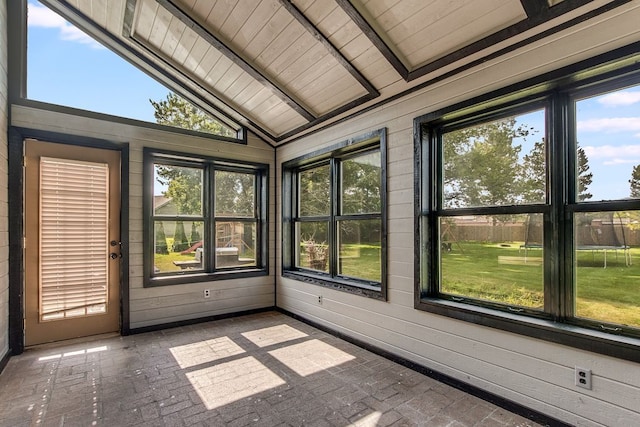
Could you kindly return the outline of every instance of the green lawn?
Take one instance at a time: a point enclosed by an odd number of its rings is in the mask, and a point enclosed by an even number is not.
[[[451,252],[442,252],[442,290],[446,293],[534,308],[543,308],[543,272],[541,263],[542,251],[538,249],[529,250],[526,264],[523,250],[519,250],[521,243],[515,242],[499,244],[489,244],[465,242],[458,245],[454,244]],[[617,259],[615,253],[610,250],[607,254],[607,268],[604,268],[604,253],[600,251],[579,251],[576,277],[577,307],[577,316],[582,317],[635,326],[640,326],[640,293],[637,289],[640,277],[640,248],[631,248],[631,256],[634,264],[626,267],[623,252],[618,250]]]

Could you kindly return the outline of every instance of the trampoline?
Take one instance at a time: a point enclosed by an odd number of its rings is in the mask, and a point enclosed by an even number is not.
[[[620,215],[609,212],[602,215],[596,219],[589,219],[584,217],[575,225],[575,250],[580,251],[590,251],[594,253],[603,252],[603,268],[607,268],[607,253],[614,252],[617,260],[618,252],[622,252],[626,266],[632,265],[630,250],[626,240],[624,225]],[[543,227],[541,214],[529,215],[525,224],[525,243],[519,247],[525,253],[525,263],[530,249],[543,249]]]

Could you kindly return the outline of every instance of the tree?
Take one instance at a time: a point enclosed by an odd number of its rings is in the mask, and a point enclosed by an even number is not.
[[[445,196],[445,206],[450,207],[510,205],[515,203],[521,196],[521,191],[516,184],[521,181],[522,167],[518,162],[521,145],[514,144],[514,139],[528,136],[530,130],[524,126],[515,127],[515,118],[504,119],[446,133],[443,138],[444,172],[443,180]]]
[[[175,93],[168,93],[166,100],[157,101],[149,100],[155,110],[154,115],[156,119],[157,123],[170,126],[229,137],[236,138],[236,132],[226,127],[206,113]]]
[[[592,198],[592,194],[587,191],[589,186],[592,182],[593,174],[589,171],[588,158],[583,148],[578,146],[577,153],[577,161],[578,163],[577,167],[578,171],[578,201],[584,201],[588,200]]]
[[[381,211],[381,177],[380,156],[380,152],[373,152],[343,161],[341,173],[342,191],[342,208],[341,213],[345,214],[360,213],[377,213]]]
[[[632,171],[631,178],[629,181],[630,185],[630,197],[635,198],[640,198],[640,165],[634,166]]]
[[[174,239],[172,248],[172,252],[182,252],[190,247],[189,242],[186,235],[183,221],[176,221],[176,226],[175,228]]]
[[[533,147],[529,153],[523,157],[522,175],[520,179],[521,184],[523,201],[529,203],[540,203],[545,201],[546,191],[546,185],[545,138],[538,142],[535,142]]]
[[[156,230],[155,243],[155,254],[168,254],[168,246],[166,241],[166,237],[164,229],[163,223],[164,222],[160,221]]]
[[[167,188],[163,194],[165,197],[170,198],[177,211],[177,215],[201,215],[202,211],[202,169],[168,165],[161,165],[156,165],[157,181]]]
[[[254,215],[255,203],[255,175],[250,173],[223,171],[217,171],[215,175],[215,193],[216,197],[215,202],[216,216],[225,215],[245,217],[251,217]]]

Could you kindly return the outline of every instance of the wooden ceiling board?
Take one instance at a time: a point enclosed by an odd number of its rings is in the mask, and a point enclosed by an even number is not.
[[[176,18],[172,18],[171,24],[168,31],[166,32],[161,44],[160,49],[167,55],[178,62],[175,57],[176,51],[179,41],[182,37],[186,29],[184,25],[176,20]]]
[[[247,103],[254,95],[260,91],[263,86],[260,82],[253,79],[231,99],[234,104],[242,105],[245,110],[252,112],[252,106]]]
[[[277,11],[281,9],[281,6],[275,2],[267,1],[269,2],[259,2],[253,10],[250,15],[245,18],[245,22],[239,28],[235,36],[231,41],[231,45],[237,46],[239,52],[244,52],[249,44],[254,40],[265,24],[271,22]]]
[[[327,51],[309,34],[305,33],[298,40],[296,44],[298,48],[289,50],[286,54],[278,55],[269,65],[268,70],[269,74],[286,85],[290,84],[292,80],[299,76],[307,70],[314,64],[320,63],[323,60],[329,60]]]
[[[285,104],[281,102],[265,112],[261,118],[261,119],[268,123],[267,129],[270,129],[275,135],[281,135],[308,123],[308,121]]]
[[[314,92],[309,92],[309,96],[314,98],[314,108],[323,115],[328,113],[340,107],[368,94],[366,90],[358,85],[355,85],[352,76],[345,75],[341,78],[332,80],[330,84],[325,86]],[[337,93],[341,94],[340,99],[333,95]],[[302,90],[301,95],[306,93]]]
[[[318,68],[326,70],[327,66],[335,62],[329,60],[330,56],[321,45],[317,44],[305,52],[295,61],[288,66],[280,70],[276,66],[274,71],[278,72],[276,78],[280,81],[287,82],[287,85],[290,89],[295,90],[303,85],[304,80],[309,79],[310,74],[314,75],[314,79],[319,77],[322,73],[317,72]]]
[[[423,20],[423,26],[428,26],[438,19],[455,12],[457,9],[461,8],[468,2],[458,1],[442,1],[438,2],[418,0],[404,0],[395,4],[383,13],[375,17],[375,21],[387,34],[399,27],[401,31],[403,27],[412,34],[417,30],[410,25],[418,17]],[[481,1],[475,1],[475,3],[485,3],[485,0]],[[397,43],[398,39],[392,39]]]
[[[292,18],[281,33],[280,31],[265,47],[258,55],[250,57],[263,69],[268,69],[271,63],[283,53],[292,46],[306,33],[305,29],[293,22]]]
[[[198,70],[202,70],[202,74],[207,82],[211,87],[215,87],[223,77],[230,78],[234,78],[241,73],[241,69],[234,64],[231,60],[212,47],[211,47],[198,65]]]
[[[191,10],[195,16],[199,17],[206,22],[211,12],[215,8],[216,0],[203,0],[189,1],[183,0],[183,4]]]
[[[284,8],[279,7],[269,21],[264,23],[259,29],[255,37],[245,47],[242,52],[244,57],[253,58],[258,58],[261,53],[286,29],[293,20],[293,18]]]
[[[261,2],[258,2],[254,0],[239,0],[223,24],[217,32],[223,40],[227,41],[229,46],[234,48],[237,51],[243,47],[240,45],[236,45],[234,41],[237,35],[244,26],[248,25],[247,19]],[[241,37],[239,37],[237,41],[241,42]],[[274,0],[262,0],[265,1],[276,1]]]
[[[360,0],[362,1],[354,0],[350,0],[354,3],[358,3],[366,8],[367,11],[369,11],[371,17],[375,19],[382,15],[388,10],[404,0]]]
[[[107,8],[107,22],[106,29],[111,33],[120,34],[122,31],[122,25],[124,17],[125,4],[126,4],[125,0],[111,0]]]
[[[150,36],[156,14],[158,13],[159,5],[153,1],[147,0],[138,0],[134,20],[131,28],[132,36],[138,37],[144,40],[148,40]]]
[[[317,20],[312,21],[317,27],[322,29],[322,32],[325,37],[329,38],[340,29],[352,21],[345,12],[334,3],[332,3],[332,8],[327,10],[327,14]]]
[[[144,41],[157,48],[160,48],[167,32],[170,31],[170,26],[173,25],[173,30],[177,26],[184,26],[180,21],[174,20],[173,16],[164,8],[159,8],[154,19],[149,37]]]
[[[201,58],[208,46],[203,43],[197,45],[198,40],[205,41],[192,31],[185,29],[182,34],[181,38],[178,42],[173,54],[174,61],[184,66],[190,58]],[[192,62],[196,64],[194,65],[195,67],[199,63]]]
[[[494,9],[482,9],[474,7],[481,2],[473,2],[463,10],[457,10],[470,18],[463,20],[456,16],[450,16],[450,19],[454,19],[459,23],[455,31],[446,31],[453,24],[447,19],[438,21],[403,40],[397,46],[413,68],[417,67],[432,60],[459,49],[526,18],[520,3],[507,2],[501,3]],[[424,40],[430,40],[426,44]]]

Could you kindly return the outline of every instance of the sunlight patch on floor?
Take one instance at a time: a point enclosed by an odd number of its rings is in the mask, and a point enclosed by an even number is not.
[[[307,376],[327,369],[336,367],[351,360],[355,359],[355,357],[317,339],[313,339],[302,343],[293,345],[271,351],[268,353],[301,376]]]
[[[210,362],[245,353],[245,351],[227,336],[217,338],[198,342],[190,344],[178,346],[170,348],[171,353],[181,368],[183,369]]]
[[[192,372],[186,373],[187,377],[207,408],[211,410],[284,384],[285,381],[253,357],[246,357],[239,359]]]
[[[95,347],[87,349],[83,349],[64,353],[60,353],[42,357],[38,358],[38,361],[44,361],[55,360],[64,357],[69,357],[73,356],[89,354],[108,350],[108,346],[101,346],[99,347]]]
[[[288,325],[283,324],[275,326],[242,333],[242,335],[256,345],[261,348],[297,339],[303,338],[308,336],[307,334],[296,329]]]

